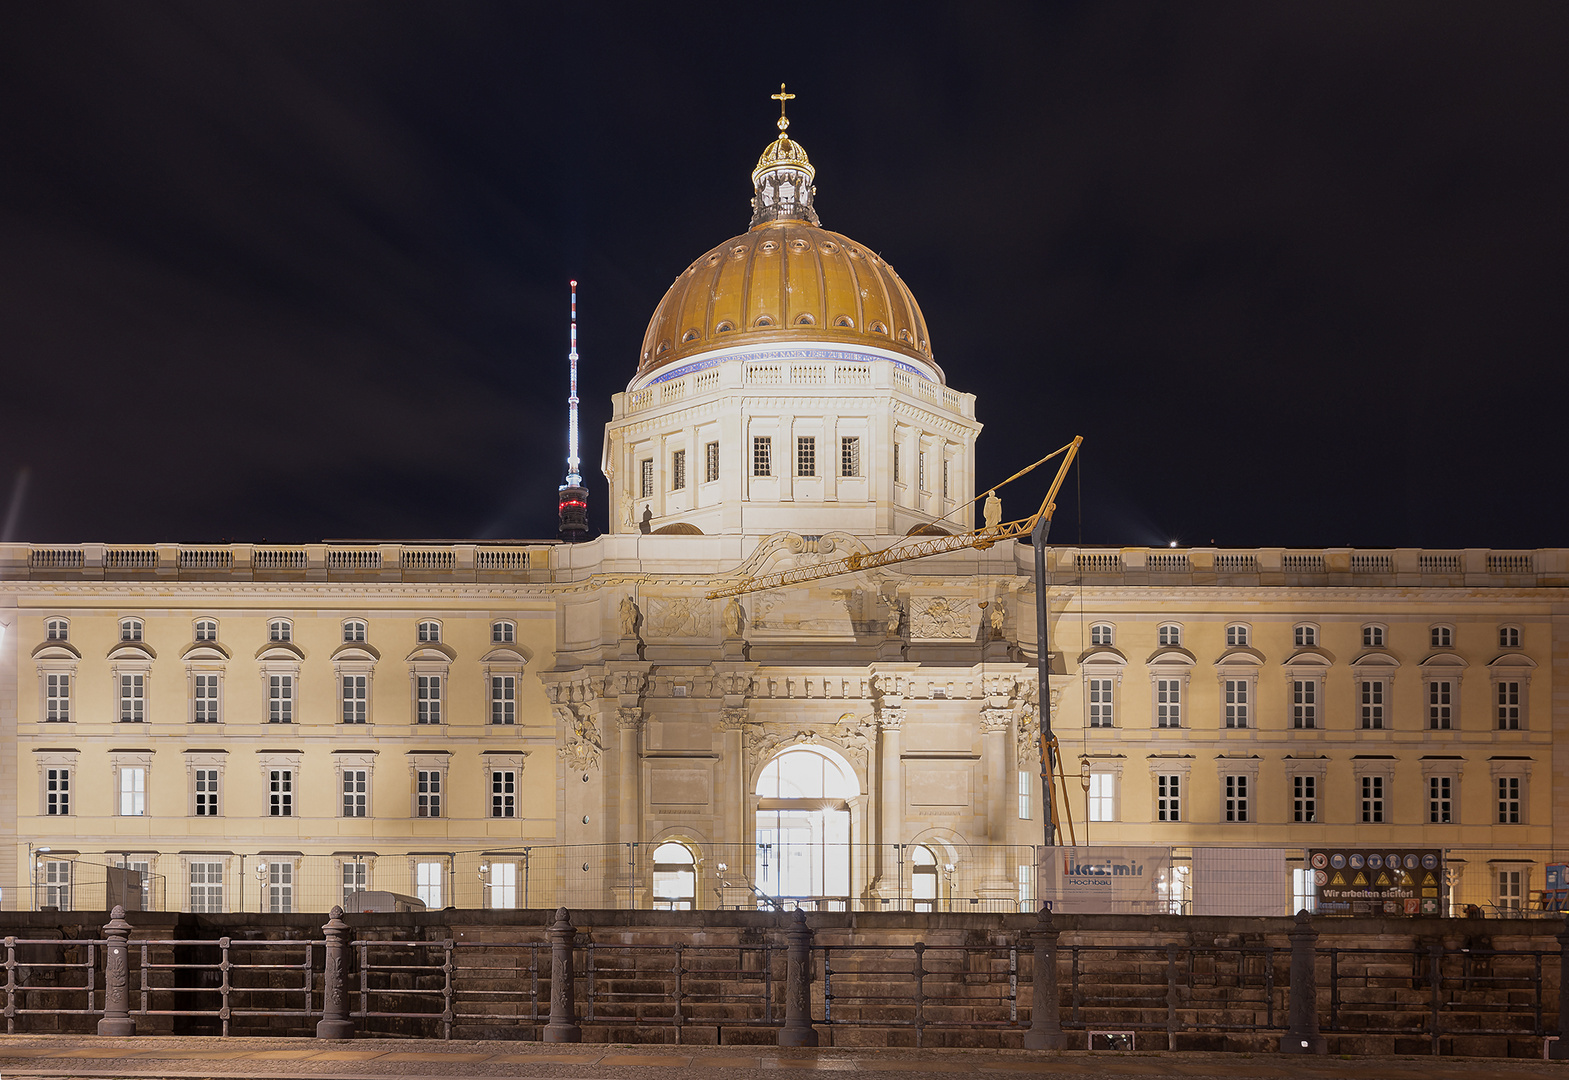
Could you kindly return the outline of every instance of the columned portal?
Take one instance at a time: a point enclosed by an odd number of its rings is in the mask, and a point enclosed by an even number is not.
[[[860,795],[853,771],[844,760],[824,747],[794,747],[779,754],[762,769],[757,785],[758,809],[756,815],[757,877],[759,891],[771,897],[815,901],[822,907],[847,907],[851,898],[851,800]]]

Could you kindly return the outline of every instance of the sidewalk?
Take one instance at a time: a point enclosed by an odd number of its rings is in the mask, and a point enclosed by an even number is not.
[[[1200,1053],[1058,1052],[884,1049],[781,1050],[770,1047],[675,1047],[590,1044],[573,1046],[514,1043],[365,1039],[338,1043],[296,1039],[227,1039],[195,1037],[114,1038],[16,1035],[0,1037],[0,1078],[227,1078],[295,1080],[305,1077],[338,1077],[371,1080],[396,1078],[521,1077],[567,1080],[742,1080],[761,1071],[897,1072],[903,1080],[927,1076],[950,1080],[957,1074],[979,1073],[984,1077],[1178,1077],[1191,1080],[1496,1080],[1569,1076],[1569,1063],[1479,1058],[1322,1058]]]

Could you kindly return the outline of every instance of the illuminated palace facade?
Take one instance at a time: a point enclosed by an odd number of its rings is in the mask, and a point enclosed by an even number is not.
[[[735,578],[884,548],[914,531],[973,529],[975,398],[948,385],[911,290],[873,249],[818,225],[812,164],[782,129],[756,166],[751,227],[685,265],[651,319],[634,374],[605,431],[601,466],[610,486],[609,531],[588,543],[0,545],[0,902],[7,908],[104,906],[106,865],[142,870],[148,906],[189,910],[323,910],[359,887],[416,895],[432,906],[714,906],[758,903],[757,894],[826,897],[849,906],[1031,905],[1042,824],[1034,588],[1029,547],[1005,543],[724,600],[707,594]],[[1286,848],[1379,844],[1450,849],[1457,896],[1506,907],[1526,902],[1569,825],[1569,652],[1569,550],[1053,549],[1050,554],[1051,698],[1080,842]]]

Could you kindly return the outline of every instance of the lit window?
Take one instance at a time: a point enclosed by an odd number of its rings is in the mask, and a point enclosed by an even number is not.
[[[343,623],[343,642],[365,642],[367,638],[367,624],[360,620],[348,620]]]
[[[269,770],[269,816],[280,817],[292,817],[294,781],[292,770],[282,769]]]
[[[1158,632],[1158,645],[1165,647],[1176,647],[1181,645],[1181,627],[1175,624],[1166,624],[1159,627]]]
[[[441,800],[442,776],[440,770],[418,770],[416,778],[417,783],[416,800],[417,817],[437,818],[441,816]]]
[[[1090,787],[1088,793],[1088,804],[1089,820],[1093,822],[1108,822],[1116,820],[1116,776],[1112,773],[1091,773],[1090,778]]]
[[[143,641],[143,622],[139,619],[122,619],[120,623],[120,641]]]
[[[292,862],[267,862],[267,906],[269,913],[292,913],[294,909],[293,900],[294,866]]]
[[[220,861],[195,861],[188,864],[190,909],[194,913],[224,913],[224,863]]]
[[[1452,647],[1453,628],[1446,626],[1435,626],[1430,629],[1430,648],[1448,648]]]
[[[216,620],[198,620],[194,625],[194,640],[198,642],[217,642],[218,628]]]
[[[1380,648],[1385,646],[1385,631],[1382,626],[1372,625],[1367,625],[1362,628],[1362,641],[1363,647],[1372,648]]]
[[[196,769],[192,772],[194,787],[194,816],[219,816],[219,769]]]
[[[1498,777],[1498,815],[1497,819],[1499,824],[1518,824],[1522,822],[1521,778],[1517,776]]]
[[[70,722],[70,690],[71,676],[65,673],[57,674],[52,673],[45,676],[45,722]]]
[[[145,676],[141,674],[121,674],[119,678],[120,690],[119,723],[140,723],[145,721]]]
[[[705,482],[716,482],[719,478],[720,459],[719,450],[719,444],[716,440],[705,444]]]
[[[270,675],[268,679],[268,695],[269,723],[280,724],[293,724],[294,710],[294,677],[289,675]]]
[[[491,676],[491,724],[495,725],[516,724],[516,676]]]
[[[653,909],[658,910],[692,910],[695,902],[696,887],[695,861],[691,850],[681,843],[667,842],[656,847],[653,854]]]
[[[1249,628],[1242,625],[1231,625],[1226,628],[1226,639],[1228,647],[1245,646],[1249,644]]]
[[[1521,682],[1511,680],[1501,680],[1496,683],[1497,725],[1499,730],[1521,730]]]
[[[682,449],[673,452],[671,462],[671,490],[683,490],[686,486],[686,451]]]
[[[1108,624],[1097,624],[1090,627],[1090,644],[1100,646],[1111,646],[1113,642],[1113,627]]]
[[[1358,684],[1360,704],[1360,728],[1370,730],[1378,730],[1385,728],[1385,707],[1386,683],[1382,680],[1361,680]]]
[[[1225,727],[1230,728],[1249,728],[1249,679],[1226,679],[1224,683],[1225,705]]]
[[[417,627],[417,641],[421,643],[439,643],[441,639],[441,627],[439,622],[431,621],[421,621]]]
[[[51,619],[46,622],[46,640],[53,641],[68,641],[68,621],[63,619]]]
[[[1182,683],[1181,679],[1156,679],[1156,725],[1161,728],[1181,728],[1181,703]]]
[[[771,449],[771,437],[765,436],[760,436],[753,439],[752,475],[759,477],[772,476]]]
[[[513,643],[515,639],[515,625],[509,621],[498,621],[491,624],[492,643]]]
[[[1384,777],[1375,775],[1367,775],[1360,778],[1360,822],[1365,823],[1383,823],[1385,819],[1384,814]]]
[[[341,773],[342,779],[342,816],[346,818],[358,818],[367,816],[368,804],[368,769],[343,769]]]
[[[273,642],[292,642],[292,627],[289,621],[281,619],[269,621],[269,640]]]
[[[1317,794],[1316,776],[1308,775],[1295,775],[1293,779],[1293,802],[1294,822],[1316,822]]]
[[[1453,682],[1448,680],[1433,680],[1428,682],[1428,730],[1448,730],[1452,728],[1453,702]]]
[[[809,436],[802,436],[797,438],[797,448],[796,475],[802,477],[816,477],[815,437]]]
[[[219,691],[221,678],[215,673],[199,673],[192,676],[193,709],[192,718],[194,723],[217,723],[221,720]]]
[[[119,770],[119,816],[145,816],[146,769],[140,767],[122,766]]]
[[[341,722],[345,724],[365,724],[368,720],[368,675],[341,675]]]
[[[1517,649],[1521,647],[1521,630],[1516,627],[1501,627],[1499,631],[1499,644],[1500,648]]]
[[[1428,780],[1428,813],[1429,823],[1440,824],[1454,823],[1453,808],[1453,778],[1449,776],[1430,776]]]
[[[512,770],[491,770],[491,808],[490,817],[495,818],[512,818],[516,816],[516,773]]]
[[[1021,770],[1018,774],[1018,816],[1020,820],[1032,820],[1032,797],[1033,779],[1029,771]]]
[[[1225,821],[1230,822],[1247,822],[1249,818],[1249,777],[1245,775],[1229,775],[1224,777],[1225,805]]]
[[[841,437],[841,449],[840,476],[846,478],[855,478],[860,476],[860,442],[859,437]]]
[[[1529,875],[1528,871],[1517,869],[1500,869],[1495,872],[1495,907],[1501,912],[1519,912],[1523,910],[1524,904],[1525,888]]]
[[[1089,727],[1113,727],[1113,679],[1088,679],[1089,707]]]
[[[440,910],[444,904],[442,899],[444,866],[441,862],[429,861],[421,861],[416,864],[416,895],[425,905],[427,910]]]
[[[1297,729],[1312,729],[1317,727],[1317,680],[1307,679],[1292,680],[1293,710],[1293,727]]]
[[[652,457],[640,460],[640,490],[642,498],[649,499],[653,497],[654,474]]]
[[[421,675],[416,677],[417,687],[417,713],[416,720],[418,724],[441,724],[442,704],[442,678],[438,675]]]
[[[482,867],[487,873],[486,882],[487,902],[490,909],[511,909],[517,907],[517,864],[510,862],[491,862]]]
[[[1157,783],[1157,820],[1164,822],[1175,822],[1181,820],[1180,807],[1181,777],[1177,775],[1158,775],[1156,779]]]
[[[1294,643],[1296,647],[1311,647],[1316,646],[1316,630],[1314,626],[1304,624],[1294,627]]]

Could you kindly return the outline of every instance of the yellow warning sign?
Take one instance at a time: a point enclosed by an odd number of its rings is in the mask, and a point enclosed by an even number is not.
[[[1343,874],[1337,870],[1331,878],[1331,885],[1344,886],[1346,883]]]
[[[1392,884],[1391,879],[1388,874],[1384,872],[1380,872],[1375,884],[1379,886],[1388,886]]]
[[[1365,874],[1359,871],[1355,876],[1352,882],[1353,886],[1365,886],[1369,883]]]
[[[1422,882],[1423,885],[1435,885],[1438,883],[1436,877],[1432,872],[1427,872]]]

